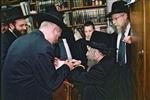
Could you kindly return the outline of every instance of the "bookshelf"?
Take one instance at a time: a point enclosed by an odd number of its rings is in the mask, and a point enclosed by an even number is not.
[[[64,13],[64,17],[65,23],[68,25],[66,26],[72,27],[72,26],[74,27],[79,25],[83,25],[87,20],[91,20],[94,24],[105,24],[106,5],[106,0],[32,0],[30,1],[31,7],[31,9],[35,9],[39,12],[43,10],[41,9],[44,9],[44,6],[48,4],[52,4],[56,6],[57,10],[63,13]],[[37,7],[33,7],[33,5],[35,6]]]
[[[106,29],[107,28],[106,25],[105,14],[106,16],[106,0],[69,0],[69,1],[67,0],[67,6],[65,6],[66,8],[64,9],[59,6],[57,10],[64,13],[64,19],[65,25],[66,23],[68,27],[72,27],[74,30],[74,28],[83,26],[83,25],[86,21],[91,20],[97,27],[97,24],[100,28],[102,26],[104,31],[104,25]]]
[[[62,13],[63,13],[64,19],[65,24],[69,27],[72,27],[73,29],[77,27],[83,26],[83,25],[86,21],[90,20],[96,25],[101,26],[102,24],[103,28],[105,24],[106,26],[105,14],[106,16],[106,0],[25,0],[25,2],[28,2],[30,6],[30,10],[32,11],[36,11],[38,12],[43,11],[45,5],[51,4],[55,5],[58,11]],[[9,4],[13,5],[15,3],[19,4],[19,0],[17,3],[16,1],[18,0],[7,0],[7,3],[5,0],[5,4]],[[20,0],[20,2],[22,1],[24,0]]]
[[[106,16],[106,0],[30,0],[28,1],[30,5],[30,10],[34,10],[38,12],[43,11],[44,11],[45,4],[46,5],[51,4],[56,6],[56,8],[59,12],[63,13],[64,19],[65,24],[69,27],[72,27],[73,29],[77,27],[83,26],[83,25],[86,21],[90,20],[96,25],[100,26],[102,25],[104,30],[104,25],[106,25],[105,14]]]

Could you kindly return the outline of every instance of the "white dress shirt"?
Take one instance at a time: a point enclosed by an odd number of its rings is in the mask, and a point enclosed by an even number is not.
[[[123,33],[118,33],[117,42],[117,56],[116,54],[117,59],[116,59],[118,63],[118,55],[119,49],[120,41],[122,34]],[[124,35],[127,36],[129,35],[130,27],[131,29],[131,25],[132,24],[128,23],[127,27],[126,27]],[[125,51],[125,63],[127,63],[127,59],[126,50]],[[126,42],[125,45],[126,47]]]

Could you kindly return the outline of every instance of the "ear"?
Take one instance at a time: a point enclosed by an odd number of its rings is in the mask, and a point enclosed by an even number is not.
[[[128,14],[126,13],[124,13],[125,18],[127,19],[128,18]]]
[[[103,56],[103,55],[98,49],[95,53],[95,55]]]
[[[95,52],[95,56],[100,55],[101,51],[100,53],[99,50],[96,50]]]
[[[15,28],[14,24],[13,23],[9,23],[9,25],[10,29],[14,30]]]

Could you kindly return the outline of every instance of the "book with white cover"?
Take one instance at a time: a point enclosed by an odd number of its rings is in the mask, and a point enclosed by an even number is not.
[[[63,38],[59,43],[60,54],[60,58],[61,60],[65,60],[70,59],[68,60],[72,59],[72,57],[71,52],[66,39]]]

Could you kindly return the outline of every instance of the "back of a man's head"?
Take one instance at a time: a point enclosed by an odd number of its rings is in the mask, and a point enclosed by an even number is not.
[[[53,44],[57,43],[59,38],[60,38],[62,30],[59,26],[54,23],[47,21],[43,21],[40,26],[39,29],[44,35],[45,39],[49,41],[52,45]]]

